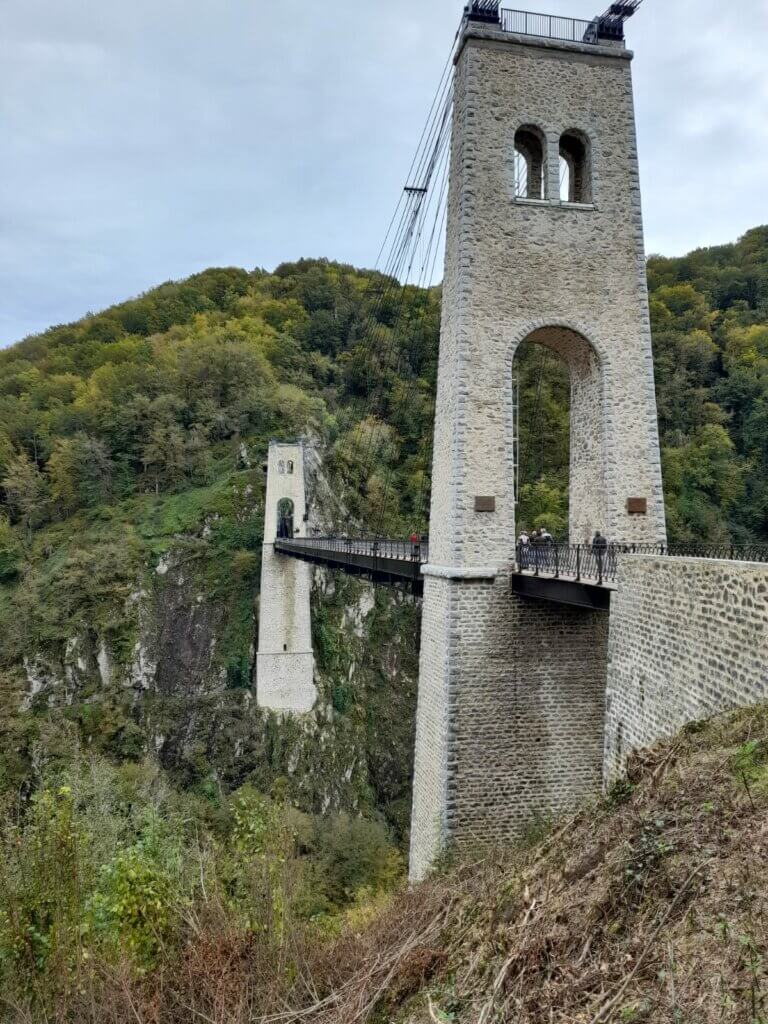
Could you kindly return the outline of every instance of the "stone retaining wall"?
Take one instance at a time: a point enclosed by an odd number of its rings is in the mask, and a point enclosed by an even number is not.
[[[605,781],[607,785],[622,773],[628,754],[672,735],[688,722],[707,718],[719,712],[768,700],[768,565],[746,562],[634,555],[620,558],[618,589],[611,602],[604,766]]]

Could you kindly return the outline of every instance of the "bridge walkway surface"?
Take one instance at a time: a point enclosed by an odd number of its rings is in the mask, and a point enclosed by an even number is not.
[[[530,544],[518,545],[511,571],[513,591],[522,597],[609,611],[611,593],[616,590],[621,557],[626,554],[768,562],[768,546],[654,545],[608,544],[603,550],[592,545]],[[387,538],[308,537],[304,538],[278,538],[274,543],[275,552],[294,558],[339,569],[351,574],[363,575],[384,584],[407,583],[419,593],[423,588],[422,568],[429,562],[429,544],[426,538],[416,541]]]
[[[421,567],[428,562],[428,541],[415,542],[383,538],[308,537],[304,538],[278,538],[275,542],[275,552],[311,562],[341,569],[351,574],[366,575],[378,582],[388,583],[409,582],[418,590],[423,586]]]

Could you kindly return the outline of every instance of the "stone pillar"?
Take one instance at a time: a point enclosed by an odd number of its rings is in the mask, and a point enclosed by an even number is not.
[[[291,502],[294,533],[298,538],[306,534],[306,500],[304,447],[300,442],[289,444],[271,442],[268,452],[259,621],[259,639],[256,676],[256,691],[258,706],[279,712],[306,713],[313,709],[317,695],[313,680],[313,659],[310,612],[312,565],[274,552],[274,543],[278,534],[280,502]]]
[[[446,842],[490,844],[519,836],[535,817],[558,812],[601,785],[608,622],[606,614],[526,600],[509,591],[515,547],[514,438],[511,361],[523,341],[546,345],[564,358],[571,375],[571,541],[583,541],[599,528],[613,541],[660,542],[665,533],[631,80],[631,54],[623,48],[513,36],[489,25],[465,24],[456,59],[453,132],[435,432],[429,564],[425,573],[411,849],[411,877],[421,878]],[[548,204],[516,199],[508,170],[519,125],[535,127],[548,141]],[[564,132],[576,132],[589,144],[590,204],[573,205],[558,198],[558,141]],[[627,499],[646,498],[647,515],[629,515]]]

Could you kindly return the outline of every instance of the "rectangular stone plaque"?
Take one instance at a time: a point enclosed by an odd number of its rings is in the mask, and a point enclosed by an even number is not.
[[[647,498],[642,497],[632,497],[627,499],[627,512],[631,515],[643,515],[647,514],[648,506]]]
[[[495,496],[476,496],[474,507],[476,512],[488,513],[496,511],[496,501]]]

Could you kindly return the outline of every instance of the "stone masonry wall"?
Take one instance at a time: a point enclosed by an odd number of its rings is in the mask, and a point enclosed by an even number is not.
[[[451,721],[448,790],[448,826],[451,837],[460,842],[487,844],[518,837],[534,819],[562,811],[600,788],[608,626],[605,615],[591,610],[523,599],[510,592],[510,578],[503,574],[494,581],[455,585],[454,607],[463,627],[451,637],[456,677],[469,683],[451,688],[449,710]]]
[[[436,851],[448,840],[463,844],[486,845],[520,837],[535,818],[556,815],[601,787],[608,626],[607,615],[584,609],[522,599],[511,593],[509,575],[503,574],[493,580],[459,581],[427,579],[423,614],[410,872],[413,879],[424,878]]]
[[[728,709],[768,700],[768,565],[715,560],[634,555],[620,558],[619,589],[612,597],[610,628],[604,768],[606,785],[622,773],[628,753],[672,735],[688,722],[704,719]]]

